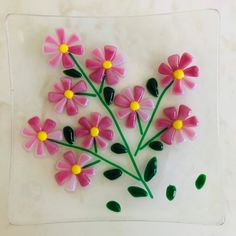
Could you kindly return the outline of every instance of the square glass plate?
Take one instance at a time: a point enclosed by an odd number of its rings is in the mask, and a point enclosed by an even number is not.
[[[222,198],[219,157],[217,94],[218,66],[218,40],[219,14],[213,10],[197,11],[169,14],[141,16],[107,17],[71,17],[28,15],[9,15],[6,20],[11,83],[12,103],[12,143],[9,206],[9,219],[12,224],[37,224],[82,221],[106,221],[123,220],[156,221],[213,224],[221,224],[224,219],[222,203]],[[85,48],[85,55],[78,58],[83,67],[86,58],[90,58],[92,49],[96,47],[102,47],[107,44],[116,45],[122,53],[126,55],[128,74],[123,80],[114,87],[117,92],[129,86],[138,85],[145,86],[147,79],[154,76],[159,81],[161,77],[157,72],[158,67],[170,54],[188,52],[194,55],[194,63],[200,67],[200,77],[197,81],[197,88],[192,91],[187,91],[185,96],[174,96],[169,90],[162,102],[155,118],[162,113],[164,107],[182,104],[188,104],[201,121],[197,131],[198,135],[196,140],[178,145],[165,146],[163,152],[158,152],[148,149],[140,153],[136,159],[142,173],[148,160],[153,156],[158,156],[158,174],[148,183],[154,195],[154,199],[146,198],[134,198],[128,193],[127,188],[132,185],[138,185],[134,180],[125,175],[114,181],[110,181],[103,177],[103,172],[111,167],[103,163],[96,166],[96,175],[92,179],[92,184],[85,188],[78,188],[75,193],[66,193],[63,188],[57,185],[54,179],[55,169],[55,163],[68,148],[61,148],[58,154],[44,158],[35,158],[33,152],[27,153],[22,147],[26,140],[21,136],[20,132],[30,117],[37,115],[42,119],[49,117],[57,121],[58,127],[62,129],[66,125],[77,127],[78,118],[95,110],[107,114],[96,98],[91,98],[88,108],[82,108],[77,116],[69,117],[65,114],[58,115],[54,111],[54,106],[47,101],[47,94],[62,75],[62,68],[52,70],[47,63],[48,57],[42,54],[42,45],[46,34],[53,34],[56,27],[62,27],[66,29],[66,33],[78,33]],[[139,137],[138,129],[125,129],[123,120],[118,120],[133,151],[137,144]],[[101,154],[133,171],[130,161],[126,155],[116,155],[107,149]],[[122,209],[120,213],[115,213],[106,209],[106,203],[111,200],[115,200],[120,203]],[[203,189],[197,190],[195,186],[195,180],[200,173],[206,174],[207,180]],[[170,185],[175,185],[177,190],[174,200],[170,201],[166,198],[166,188]],[[156,132],[153,124],[149,133],[149,138]],[[116,131],[114,141],[120,142],[119,136]],[[112,110],[116,110],[115,106],[111,106]]]

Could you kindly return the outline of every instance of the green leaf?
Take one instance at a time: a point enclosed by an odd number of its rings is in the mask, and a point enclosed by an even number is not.
[[[154,96],[154,97],[158,97],[159,93],[158,88],[158,84],[155,78],[150,78],[147,82],[146,87],[150,94]]]
[[[173,185],[169,185],[166,190],[166,196],[169,201],[171,201],[175,198],[176,192],[176,187]]]
[[[113,88],[109,87],[105,87],[103,90],[103,93],[105,101],[107,104],[108,105],[112,104],[115,94],[115,90]]]
[[[162,142],[158,141],[154,141],[150,143],[149,142],[149,147],[154,150],[157,151],[162,151],[164,146]]]
[[[116,212],[120,212],[121,211],[121,207],[119,203],[115,201],[109,201],[109,203],[108,201],[106,205],[109,210]]]
[[[148,195],[145,189],[141,188],[137,186],[132,186],[128,187],[128,190],[130,194],[134,197],[146,197]]]
[[[122,171],[119,169],[112,169],[105,171],[103,174],[106,178],[110,180],[114,180],[118,178],[122,175]]]
[[[74,140],[74,133],[73,129],[69,126],[67,126],[63,128],[63,134],[65,139],[69,144],[73,144]]]
[[[199,190],[205,185],[206,179],[206,175],[204,174],[200,174],[196,180],[195,183],[196,188]]]
[[[68,76],[75,78],[81,78],[82,76],[82,74],[78,71],[74,69],[66,69],[68,70],[64,70],[63,73]]]
[[[149,181],[156,175],[157,171],[157,159],[158,158],[155,157],[151,158],[147,164],[147,165],[144,172],[144,179],[147,183]]]
[[[127,153],[127,150],[125,146],[119,143],[114,143],[111,147],[111,151],[117,154],[120,154]]]

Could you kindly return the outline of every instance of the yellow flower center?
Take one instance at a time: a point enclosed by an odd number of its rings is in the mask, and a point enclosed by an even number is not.
[[[175,120],[172,125],[174,129],[178,130],[182,129],[183,125],[183,121],[181,120]]]
[[[63,43],[64,44],[60,44],[59,47],[59,51],[64,54],[65,53],[67,53],[69,49],[68,45]]]
[[[47,134],[45,131],[39,131],[37,134],[37,136],[38,140],[43,142],[44,141],[46,140],[48,135]]]
[[[64,92],[64,96],[68,99],[72,99],[74,95],[74,92],[71,90],[67,90]]]
[[[75,165],[72,166],[71,171],[73,174],[77,175],[81,173],[82,169],[80,165],[75,164]]]
[[[135,101],[132,101],[130,104],[130,109],[133,111],[139,110],[140,106],[139,102]]]
[[[103,63],[103,68],[106,69],[110,69],[112,66],[112,62],[108,60],[105,60]]]
[[[97,137],[99,134],[99,129],[96,127],[92,127],[90,130],[90,135],[93,137]]]
[[[182,69],[178,69],[174,71],[173,74],[174,78],[178,80],[182,80],[184,77],[184,71]]]

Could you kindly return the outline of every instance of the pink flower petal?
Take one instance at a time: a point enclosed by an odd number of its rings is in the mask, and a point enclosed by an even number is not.
[[[117,53],[116,54],[115,58],[113,58],[112,64],[113,68],[119,66],[123,65],[125,63],[125,59],[121,54]]]
[[[113,72],[113,73],[117,73],[116,74],[123,77],[123,75],[124,77],[126,73],[126,69],[123,67],[117,67],[111,66],[113,67],[109,70]]]
[[[54,92],[49,92],[48,95],[48,100],[51,102],[59,102],[62,98],[63,100],[64,95],[62,93]]]
[[[104,61],[105,59],[103,52],[101,51],[102,50],[97,48],[93,50],[92,53],[99,61]]]
[[[89,135],[90,136],[85,137],[84,141],[82,142],[82,146],[86,148],[91,148],[93,144],[94,138],[93,137]]]
[[[57,45],[55,46],[58,46],[59,42],[53,37],[51,35],[47,35],[49,36],[46,36],[45,41],[45,43]]]
[[[165,108],[163,111],[166,116],[171,120],[176,120],[177,118],[177,109],[174,107],[167,107],[169,108]]]
[[[60,79],[63,86],[64,90],[70,90],[72,87],[72,80],[69,78],[65,76]]]
[[[82,172],[86,174],[87,175],[94,176],[95,174],[95,169],[91,167],[89,168],[82,169],[84,170]]]
[[[78,182],[76,175],[71,175],[70,179],[69,179],[65,185],[65,190],[70,192],[74,192],[76,190]]]
[[[56,169],[62,171],[71,171],[71,165],[67,162],[63,160],[58,160],[60,161],[57,161],[56,165]]]
[[[184,53],[181,57],[179,65],[179,68],[183,69],[187,67],[192,61],[192,56],[188,53]]]
[[[160,138],[161,140],[162,141],[167,144],[170,145],[172,144],[174,137],[175,133],[175,129],[172,127],[170,128],[162,134]]]
[[[28,137],[36,137],[36,132],[27,128],[24,128],[21,133],[22,133],[23,136]]]
[[[51,59],[50,57],[49,63],[53,68],[57,66],[60,62],[62,58],[62,54],[61,53],[57,53],[56,55],[55,53],[55,57],[54,55]]]
[[[134,100],[140,102],[142,99],[144,95],[145,91],[145,89],[141,86],[135,86],[134,89]]]
[[[68,54],[64,53],[66,54],[62,54],[62,63],[65,68],[70,68],[74,67],[74,63]]]
[[[184,121],[184,127],[194,127],[198,126],[198,120],[196,116],[193,116],[185,120]]]
[[[140,103],[140,108],[143,109],[153,109],[154,108],[154,104],[152,100],[147,98],[146,99],[142,99],[142,101]]]
[[[165,76],[165,77],[160,80],[162,81],[160,81],[163,87],[164,87],[168,86],[171,82],[172,80],[173,82],[173,78],[172,75],[167,75],[169,76]]]
[[[58,153],[59,147],[57,144],[47,140],[45,142],[44,140],[45,147],[46,145],[47,150],[50,155],[54,155],[57,151]]]
[[[68,180],[72,175],[70,171],[61,171],[55,174],[55,179],[58,185],[63,185],[67,180],[68,182]]]
[[[119,79],[118,75],[115,73],[114,73],[112,69],[108,69],[110,70],[106,70],[106,83],[109,85],[113,85],[117,83],[118,83]]]
[[[45,155],[44,144],[44,142],[39,141],[37,142],[36,155],[40,157],[41,157]]]
[[[68,152],[65,152],[63,156],[66,161],[71,165],[75,165],[77,162],[77,157],[75,153],[76,152],[70,151],[66,151]]]
[[[157,118],[156,124],[156,128],[159,129],[163,128],[167,128],[171,127],[172,123],[171,121],[166,119],[160,118],[158,120]]]
[[[182,81],[178,80],[175,80],[173,86],[173,93],[177,95],[183,95],[184,93],[182,86]]]
[[[74,96],[72,100],[78,105],[82,106],[83,107],[87,106],[88,104],[88,100],[89,102],[88,98],[87,98],[83,96]]]
[[[63,136],[62,131],[58,130],[59,131],[54,131],[49,133],[48,136],[49,139],[60,140],[64,139],[63,138]]]
[[[101,121],[101,114],[97,112],[92,112],[90,116],[91,118],[91,123],[93,127],[98,127],[99,125],[100,119]]]
[[[67,100],[65,97],[63,98],[58,102],[56,103],[55,107],[55,111],[58,113],[62,113],[67,102]]]
[[[101,131],[100,129],[99,136],[100,136],[108,140],[112,140],[113,138],[113,131],[111,130],[106,130],[102,129]]]
[[[196,136],[196,134],[194,130],[190,128],[186,127],[183,127],[182,130],[187,137],[191,140],[193,140]]]
[[[131,112],[128,117],[126,121],[126,127],[131,128],[135,128],[136,124],[136,112]]]
[[[88,176],[84,173],[81,173],[81,174],[77,176],[79,182],[82,187],[84,187],[90,184],[90,180]]]
[[[137,112],[141,120],[146,121],[148,121],[150,116],[149,115],[149,114],[141,110],[138,110]]]
[[[41,129],[41,123],[39,117],[36,116],[28,120],[28,124],[31,126],[34,131],[39,132]]]
[[[193,89],[196,85],[196,83],[195,82],[188,79],[189,78],[184,78],[183,81],[184,85],[190,89]]]
[[[64,94],[64,90],[65,90],[61,82],[61,81],[59,83],[55,83],[53,86],[56,91],[62,94]],[[62,78],[63,78],[62,76],[61,80]]]
[[[56,122],[50,119],[46,119],[42,128],[42,130],[46,132],[47,133],[51,132],[56,126]]]
[[[89,135],[89,133],[90,133],[88,129],[78,128],[75,130],[75,136],[79,138],[85,136]]]
[[[85,63],[87,68],[92,69],[97,69],[102,67],[102,65],[100,61],[90,60],[92,59],[87,59]]]
[[[173,71],[167,64],[163,63],[161,63],[158,69],[158,71],[160,74],[167,75],[171,75]]]
[[[44,45],[43,48],[44,53],[49,54],[53,54],[57,53],[58,49],[57,47],[53,47],[48,45]]]
[[[24,144],[24,147],[26,151],[31,151],[34,146],[35,144],[36,146],[37,141],[38,141],[36,137],[34,137],[32,138]]]
[[[102,149],[106,148],[107,147],[107,143],[104,139],[99,136],[98,136],[94,139],[96,139],[97,146]]]
[[[57,28],[56,31],[56,33],[58,37],[60,44],[65,43],[65,33],[63,28]]]
[[[173,70],[175,70],[179,68],[179,64],[180,58],[178,54],[174,54],[176,55],[172,55],[168,57],[168,62],[172,69]]]
[[[102,80],[104,75],[105,70],[102,68],[100,68],[96,70],[89,75],[90,79],[96,83],[101,83]]]
[[[104,45],[105,59],[111,61],[114,59],[114,58],[116,54],[117,48],[115,46],[107,45],[105,47]]]
[[[78,109],[73,100],[72,99],[68,99],[70,100],[67,100],[66,109],[68,115],[71,116],[76,115],[78,113]]]
[[[79,42],[80,40],[79,36],[75,34],[72,34],[69,38],[67,42],[67,45],[70,46],[75,43]]]
[[[79,156],[78,161],[78,165],[82,166],[82,167],[92,159],[90,156],[84,153],[81,153]]]
[[[200,76],[199,75],[199,68],[197,66],[194,66],[190,67],[184,70],[184,72],[185,76],[196,77]]]
[[[117,96],[116,94],[114,101],[115,105],[120,106],[118,107],[129,108],[130,102],[132,101],[130,101],[125,97],[119,94]]]
[[[104,116],[100,121],[98,127],[100,129],[102,129],[110,127],[112,125],[112,121],[111,118],[107,117],[109,116]]]
[[[78,122],[78,123],[86,129],[90,129],[92,126],[88,119],[85,117],[81,117]]]
[[[73,54],[80,55],[82,55],[84,53],[84,49],[83,49],[82,45],[76,45],[74,46],[70,46],[69,48],[69,52]]]
[[[182,130],[176,130],[175,132],[174,139],[175,139],[177,143],[182,143],[184,140],[184,138]]]
[[[123,90],[123,93],[126,98],[131,102],[131,101],[135,101],[134,100],[133,92],[131,88],[127,88]]]
[[[178,115],[178,119],[185,120],[191,113],[191,109],[185,105],[180,105],[179,108]]]
[[[128,116],[132,111],[130,108],[125,108],[117,112],[118,117],[122,119]]]
[[[83,92],[87,90],[87,85],[85,81],[81,80],[75,84],[74,85],[72,88],[72,90],[74,93]]]

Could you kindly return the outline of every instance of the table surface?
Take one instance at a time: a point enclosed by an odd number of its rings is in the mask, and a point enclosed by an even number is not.
[[[234,235],[235,230],[236,210],[235,188],[233,187],[236,182],[235,158],[236,148],[234,144],[234,132],[236,129],[236,123],[234,123],[236,111],[234,111],[232,102],[236,97],[235,89],[236,85],[234,62],[236,58],[236,29],[233,22],[236,22],[236,2],[233,0],[224,1],[220,0],[180,0],[176,1],[166,0],[127,0],[122,2],[119,0],[83,0],[79,1],[73,0],[68,1],[44,0],[39,1],[27,0],[0,0],[1,5],[0,12],[1,31],[0,38],[0,64],[1,74],[0,79],[3,83],[0,87],[0,126],[1,130],[0,143],[1,146],[0,171],[0,235],[4,236],[23,235],[25,236],[32,235],[56,236],[64,235],[68,232],[78,235],[111,235],[138,235],[142,235],[146,234],[151,235],[172,235],[178,232],[182,235],[215,235]],[[9,88],[9,79],[6,37],[4,29],[4,24],[5,18],[8,13],[21,13],[32,14],[77,16],[96,15],[135,15],[152,14],[190,10],[211,8],[216,9],[221,13],[220,54],[220,97],[219,101],[220,117],[220,130],[221,140],[220,145],[222,157],[223,179],[223,183],[225,199],[225,223],[220,226],[207,226],[184,224],[127,222],[99,223],[85,223],[36,225],[32,226],[14,226],[9,224],[7,210],[9,174],[10,132],[10,112],[11,112]]]

